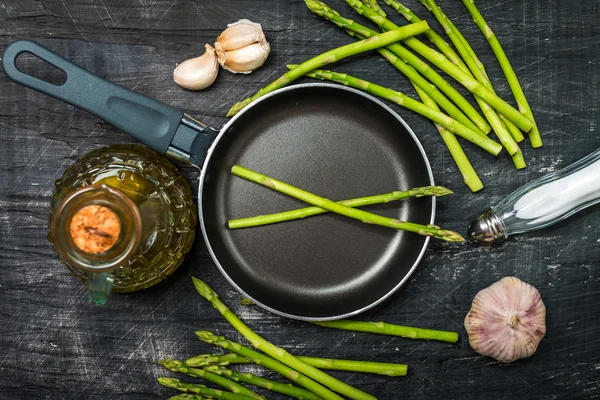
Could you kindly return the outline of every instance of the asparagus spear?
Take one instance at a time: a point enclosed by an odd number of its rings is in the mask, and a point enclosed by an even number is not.
[[[440,186],[428,186],[411,189],[406,191],[395,191],[391,193],[339,201],[340,204],[350,207],[361,207],[374,204],[387,203],[392,201],[415,197],[416,198],[426,196],[441,196],[453,193],[450,190]],[[235,229],[259,226],[298,219],[302,219],[311,216],[327,213],[327,210],[313,206],[274,214],[264,215],[227,221],[230,229]]]
[[[519,150],[519,151],[511,156],[511,157],[516,168],[517,169],[521,169],[526,167],[526,163],[523,154],[521,150]]]
[[[235,175],[278,191],[318,207],[364,222],[417,233],[424,236],[432,236],[439,239],[453,242],[464,241],[464,238],[457,233],[452,231],[442,229],[434,225],[423,225],[385,217],[354,208],[347,207],[327,199],[310,193],[303,190],[261,174],[240,166],[236,165],[232,167],[232,173]]]
[[[542,140],[531,110],[521,86],[515,73],[499,41],[477,8],[475,4],[474,0],[463,0],[464,4],[473,17],[474,21],[481,31],[487,40],[496,56],[513,94],[514,98],[516,99],[519,110],[533,122],[533,127],[529,132],[529,136],[533,148],[542,147]]]
[[[405,376],[408,368],[406,364],[390,363],[364,361],[348,360],[337,359],[317,358],[305,357],[301,356],[300,359],[317,368],[322,369],[348,371],[370,373],[389,376]]]
[[[216,365],[221,366],[240,363],[246,363],[250,362],[247,358],[239,355],[235,353],[230,353],[228,354],[205,354],[196,356],[188,359],[184,361],[184,365],[191,367],[203,367],[207,366]]]
[[[295,381],[323,398],[340,399],[339,396],[314,381],[319,382],[337,392],[353,399],[360,400],[365,399],[374,400],[374,397],[347,384],[297,359],[285,350],[272,344],[251,329],[242,321],[221,301],[216,293],[205,282],[193,277],[193,282],[197,292],[210,302],[236,330],[252,343],[255,348],[276,359],[270,359],[261,354],[250,350],[251,358],[256,358],[262,362],[267,361],[278,368],[277,372],[281,372],[284,365],[294,369],[287,372],[285,376],[290,377],[303,376],[302,382],[308,381],[311,387],[308,387],[297,381]],[[201,339],[219,343],[228,343],[231,350],[241,355],[248,356],[239,350],[244,346],[232,344],[209,333],[196,333]]]
[[[415,112],[445,127],[453,133],[460,136],[496,156],[502,149],[501,145],[484,135],[480,135],[462,124],[437,110],[431,108],[401,93],[393,90],[349,75],[327,70],[320,70],[316,69],[306,74],[307,77],[312,77],[318,79],[332,81],[363,90],[375,95],[386,99]],[[295,65],[289,65],[288,68],[295,68]]]
[[[450,116],[478,133],[487,134],[491,129],[487,122],[465,98],[437,72],[415,55],[398,43],[376,50],[412,81],[413,81],[429,94]],[[305,0],[307,7],[314,13],[332,22],[345,30],[351,35],[361,39],[371,37],[379,33],[350,19],[344,18],[336,11],[319,0]],[[418,72],[431,81],[431,83],[422,77]],[[448,98],[452,100],[460,109],[455,106]],[[447,99],[441,92],[448,96]]]
[[[314,367],[321,369],[327,369],[368,373],[372,373],[389,376],[406,376],[407,368],[406,364],[386,363],[367,361],[349,360],[331,359],[302,356],[295,356],[299,359]],[[219,367],[231,364],[235,364],[252,363],[253,361],[247,358],[234,354],[228,354],[221,356],[210,356],[202,355],[191,358],[185,361],[185,364],[191,366],[201,366],[205,368],[208,366],[215,366]],[[209,358],[214,363],[208,363]]]
[[[189,367],[179,360],[167,359],[159,361],[159,364],[173,372],[178,372],[187,374],[191,376],[201,378],[218,385],[234,393],[240,394],[260,399],[264,399],[264,397],[259,395],[239,384],[214,373],[200,369]]]
[[[492,85],[484,71],[483,67],[471,48],[460,34],[454,25],[433,0],[420,0],[422,3],[427,5],[438,21],[459,52],[474,77],[488,89],[493,91]],[[500,140],[511,156],[519,151],[519,147],[494,110],[486,103],[482,104],[482,110]]]
[[[249,359],[254,363],[263,366],[276,372],[311,391],[324,399],[342,399],[340,396],[303,374],[304,368],[294,369],[279,361],[267,355],[260,353],[238,343],[227,340],[223,337],[217,336],[210,332],[204,331],[195,332],[199,339],[207,343],[215,345],[243,356]],[[226,314],[234,314],[223,304],[226,309]],[[195,279],[194,284],[200,280]],[[245,326],[242,321],[238,321]],[[216,298],[221,305],[220,300]]]
[[[472,76],[471,72],[451,46],[438,34],[432,29],[430,29],[424,33],[431,43],[435,45],[449,60],[462,70]],[[407,7],[395,0],[384,0],[386,4],[390,6],[411,23],[419,22],[421,19]],[[525,140],[519,129],[511,122],[507,120],[504,116],[500,114],[499,117],[506,125],[515,141],[518,142]],[[476,99],[481,108],[490,106],[478,97]]]
[[[246,297],[242,297],[240,300],[240,305],[249,306],[249,305],[253,305],[255,303],[252,300]],[[238,221],[240,221],[239,219]],[[239,225],[238,227],[240,227]],[[231,226],[230,227],[231,229]]]
[[[524,137],[522,133],[519,128],[514,125],[514,124],[501,114],[499,114],[499,116],[502,121],[506,125],[514,140],[518,143],[523,141]]]
[[[182,394],[170,397],[169,398],[168,400],[200,400],[209,399],[208,397],[204,397],[199,395],[188,393],[182,393]]]
[[[273,82],[256,93],[252,96],[234,105],[229,111],[227,116],[232,116],[236,114],[253,101],[275,90],[285,86],[312,70],[337,61],[347,57],[388,45],[409,36],[420,34],[429,29],[428,25],[424,20],[418,23],[409,25],[380,34],[361,41],[355,42],[326,52],[302,63],[296,70],[289,71]]]
[[[320,326],[345,330],[397,336],[408,338],[417,339],[438,340],[452,343],[456,343],[458,339],[458,334],[453,332],[416,328],[391,324],[383,322],[369,322],[346,320],[337,320],[333,321],[329,321],[311,322]]]
[[[365,4],[366,4],[380,15],[384,17],[387,17],[387,15],[384,10],[380,7],[377,1],[378,0],[363,0]]]
[[[248,400],[249,398],[247,395],[237,394],[219,390],[209,388],[203,385],[194,384],[183,382],[179,379],[164,377],[160,377],[156,380],[163,386],[179,390],[185,392],[197,394],[211,398],[229,400]]]
[[[274,392],[285,394],[298,399],[311,400],[318,400],[321,398],[307,390],[290,384],[286,384],[270,380],[247,373],[243,373],[225,368],[221,366],[215,365],[204,367],[204,369],[218,375],[222,375],[232,380],[246,383],[265,388]]]
[[[479,97],[492,107],[498,111],[520,128],[527,132],[532,128],[533,124],[529,119],[482,84],[448,60],[444,55],[432,49],[417,39],[409,38],[405,38],[403,42],[438,67],[455,79],[476,96]],[[397,25],[387,19],[382,17],[358,0],[346,0],[359,14],[365,16],[385,30],[397,29]]]
[[[462,175],[464,183],[474,192],[478,191],[483,188],[483,184],[454,134],[453,134],[441,125],[437,123],[434,123],[439,133],[442,138]],[[435,109],[439,109],[434,100],[417,85],[413,85],[417,93],[421,98],[424,104]]]

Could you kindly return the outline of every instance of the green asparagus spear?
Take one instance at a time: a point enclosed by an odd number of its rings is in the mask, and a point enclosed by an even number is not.
[[[165,377],[159,377],[158,382],[163,386],[179,390],[185,392],[198,394],[210,398],[229,400],[247,400],[253,398],[246,395],[238,394],[233,393],[209,388],[203,385],[200,385],[183,382],[178,379]]]
[[[321,398],[307,390],[290,384],[286,384],[270,380],[247,373],[243,373],[225,368],[221,366],[215,365],[204,367],[204,369],[218,375],[222,375],[232,380],[247,383],[267,389],[274,392],[285,394],[298,399],[311,400],[318,400]]]
[[[207,343],[215,345],[243,356],[255,363],[276,372],[311,391],[317,395],[324,399],[342,399],[342,398],[317,382],[309,378],[303,373],[306,369],[302,368],[294,369],[279,361],[267,355],[260,353],[238,343],[227,340],[223,337],[217,336],[210,332],[203,331],[199,331],[195,333],[199,339]],[[233,314],[224,304],[228,314]],[[196,284],[197,279],[193,281]],[[244,322],[238,321],[242,324]]]
[[[384,17],[387,17],[387,15],[384,10],[380,7],[377,1],[378,0],[363,0],[365,4],[366,4],[380,15]]]
[[[478,133],[487,134],[491,129],[487,122],[465,98],[437,72],[415,55],[398,43],[376,50],[384,57],[412,81],[413,81],[429,94],[450,116]],[[379,33],[350,19],[344,18],[336,11],[319,0],[305,0],[307,7],[314,13],[332,22],[346,31],[351,35],[361,39],[371,37]],[[431,83],[423,78],[420,74],[429,79]],[[456,103],[457,108],[448,98]],[[448,96],[447,99],[442,92]]]
[[[455,79],[476,96],[479,97],[492,107],[498,111],[520,128],[527,132],[532,128],[533,124],[530,120],[513,107],[467,73],[462,70],[451,62],[442,54],[432,49],[417,39],[411,38],[407,38],[402,41],[408,46],[421,55]],[[397,29],[397,25],[387,19],[382,17],[358,0],[346,0],[359,14],[365,16],[385,30]]]
[[[361,207],[369,205],[385,203],[392,201],[415,197],[432,196],[442,196],[453,193],[450,190],[440,186],[429,186],[425,187],[416,188],[406,191],[396,191],[391,193],[339,201],[340,204],[350,207]],[[302,219],[311,216],[327,213],[327,210],[313,206],[274,214],[264,215],[227,221],[230,229],[235,229],[259,226],[298,219]]]
[[[516,75],[499,41],[477,8],[475,4],[474,0],[462,0],[464,4],[473,17],[474,21],[481,31],[487,40],[496,56],[513,94],[517,102],[518,107],[521,112],[533,122],[533,127],[529,132],[529,136],[533,147],[536,148],[542,146],[542,142],[539,130],[536,124],[530,107]]]
[[[259,395],[239,384],[214,373],[200,369],[189,367],[179,360],[167,359],[159,361],[159,364],[173,372],[185,373],[186,374],[203,379],[216,384],[234,393],[245,395],[255,398],[264,399],[264,397]]]
[[[442,331],[410,327],[391,324],[383,322],[369,322],[346,320],[338,320],[334,321],[312,322],[316,325],[344,330],[363,332],[396,336],[415,339],[438,340],[453,343],[457,342],[458,338],[458,334],[454,332]]]
[[[347,207],[277,180],[240,166],[234,165],[231,172],[235,175],[275,190],[324,209],[364,222],[417,233],[424,236],[431,236],[442,240],[454,242],[461,242],[465,239],[457,233],[449,230],[444,230],[437,226],[433,225],[423,225],[385,217],[354,208]]]
[[[240,305],[248,306],[250,305],[254,305],[254,302],[250,299],[246,297],[242,297],[240,300]],[[230,227],[231,229],[231,226]]]
[[[483,184],[454,134],[453,134],[440,124],[434,123],[438,131],[455,162],[463,178],[464,183],[474,192],[478,191],[483,188]],[[435,109],[439,109],[434,100],[418,86],[413,84],[417,93],[421,98],[424,104]]]
[[[514,125],[514,124],[501,114],[499,114],[499,116],[502,121],[506,125],[514,140],[518,143],[523,141],[524,137],[522,133],[519,128]]]
[[[347,384],[299,360],[290,354],[284,349],[276,346],[272,344],[252,330],[231,311],[219,298],[212,288],[204,282],[198,279],[193,277],[193,282],[195,287],[199,294],[209,301],[237,331],[250,341],[255,348],[278,360],[274,360],[281,372],[281,366],[278,364],[284,364],[294,369],[294,373],[298,376],[302,374],[305,379],[310,378],[311,386],[306,388],[323,398],[332,398],[339,399],[339,396],[312,380],[313,379],[333,390],[350,398],[358,400],[374,400],[374,397]],[[199,335],[202,338],[214,341],[217,336],[204,334]],[[246,356],[239,351],[240,346],[232,345],[233,351],[239,354]],[[255,354],[261,354],[254,352],[252,358],[257,358]],[[223,344],[224,340],[219,339],[218,342]],[[286,377],[290,378],[289,372]]]
[[[517,169],[521,169],[526,167],[526,163],[523,154],[521,150],[519,150],[519,151],[511,156],[511,157],[516,168]]]
[[[332,81],[363,90],[375,95],[386,99],[415,112],[445,127],[450,131],[455,134],[462,137],[492,154],[497,155],[502,149],[501,145],[484,135],[479,134],[453,119],[437,110],[431,108],[399,92],[349,75],[327,70],[320,70],[316,69],[306,74],[307,77],[312,77],[318,79]],[[294,65],[290,65],[289,68],[294,68]]]
[[[359,372],[366,373],[370,373],[389,376],[406,376],[408,368],[406,364],[388,363],[352,360],[334,359],[320,358],[298,357],[316,368],[323,369]]]
[[[377,35],[364,40],[352,43],[326,52],[302,63],[297,69],[288,72],[250,97],[234,105],[229,111],[227,116],[232,116],[236,114],[253,101],[271,92],[287,85],[312,70],[340,60],[344,58],[364,52],[382,47],[407,37],[419,34],[429,29],[428,25],[424,20],[416,24],[412,24]]]
[[[199,395],[188,393],[184,393],[174,396],[168,398],[168,400],[207,400],[211,398],[201,396]]]
[[[184,361],[184,365],[191,367],[201,367],[213,365],[226,365],[242,363],[247,363],[250,361],[245,357],[241,356],[235,353],[231,353],[227,354],[205,354],[196,356],[188,359]]]
[[[405,364],[386,363],[367,361],[351,360],[331,359],[302,356],[296,356],[297,358],[314,367],[321,369],[327,369],[368,373],[372,373],[389,376],[405,376],[408,368]],[[205,368],[209,366],[215,366],[220,367],[232,364],[252,363],[253,361],[244,357],[234,354],[228,354],[221,356],[213,356],[207,357],[206,355],[196,356],[185,361],[185,364],[191,366],[201,366]],[[214,360],[214,363],[206,363],[208,359]]]
[[[459,52],[475,79],[493,92],[492,84],[487,77],[482,65],[470,46],[466,42],[454,25],[433,0],[420,0],[423,4],[427,4],[429,8],[443,28]],[[500,119],[497,113],[486,103],[482,105],[482,110],[496,134],[510,155],[515,154],[519,149],[518,145],[515,141],[510,133]]]

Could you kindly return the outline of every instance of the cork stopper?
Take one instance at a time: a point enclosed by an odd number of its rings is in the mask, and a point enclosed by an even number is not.
[[[96,205],[89,205],[80,209],[73,217],[70,223],[70,235],[77,248],[84,252],[94,254],[99,254],[107,251],[114,245],[119,237],[121,230],[121,221],[114,211],[107,207]]]

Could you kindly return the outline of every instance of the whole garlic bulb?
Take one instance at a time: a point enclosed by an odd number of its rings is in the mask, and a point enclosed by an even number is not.
[[[173,73],[173,80],[179,85],[187,89],[194,90],[201,90],[211,85],[217,78],[219,68],[216,54],[214,48],[207,43],[205,46],[205,53],[201,56],[184,61],[176,67]]]
[[[220,65],[225,69],[234,73],[249,73],[261,66],[267,58],[270,52],[270,48],[260,24],[250,21],[246,19],[242,19],[235,23],[229,24],[227,29],[221,33],[216,42],[215,47]]]
[[[501,362],[510,362],[533,355],[546,331],[545,319],[546,308],[537,289],[515,277],[506,277],[486,288],[480,291],[473,300],[471,309],[466,316],[464,323],[471,347],[480,354],[491,357]]]

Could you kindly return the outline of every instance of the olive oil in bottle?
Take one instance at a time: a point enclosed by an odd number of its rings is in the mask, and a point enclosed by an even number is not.
[[[66,170],[61,178],[56,181],[51,201],[49,220],[49,238],[60,258],[74,275],[89,285],[91,302],[103,304],[111,291],[128,292],[139,290],[156,284],[174,272],[190,249],[194,238],[197,221],[196,208],[190,188],[181,174],[169,161],[150,150],[138,145],[114,145],[87,153]]]

